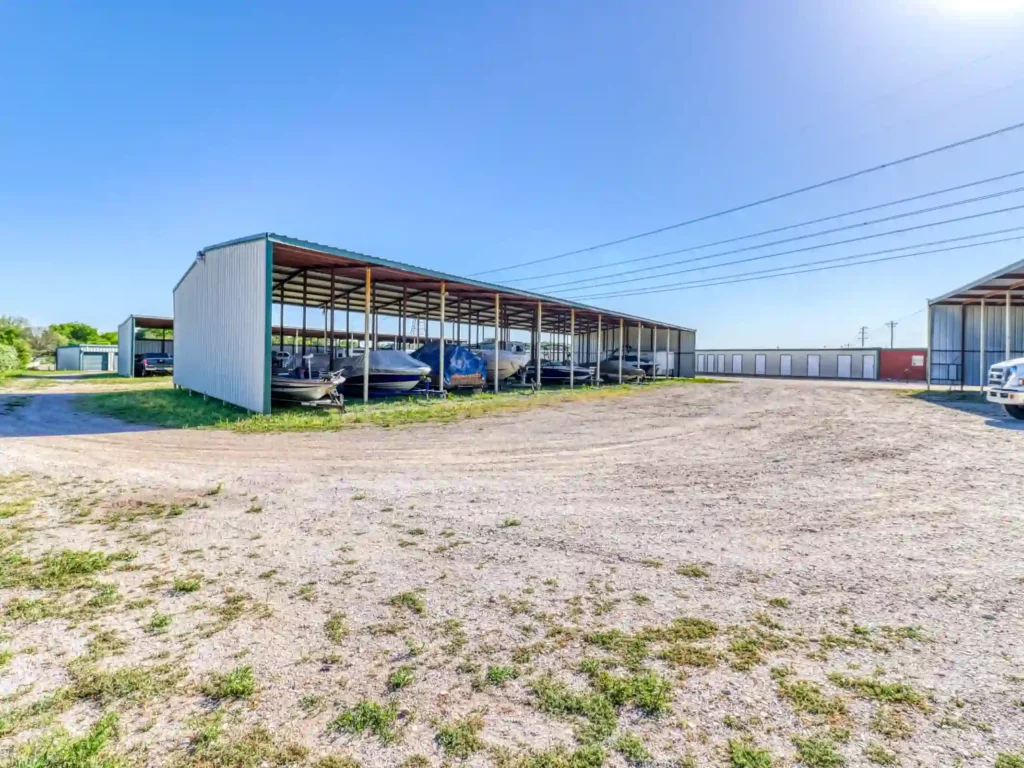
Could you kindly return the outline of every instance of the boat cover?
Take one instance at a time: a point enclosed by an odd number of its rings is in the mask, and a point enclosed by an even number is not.
[[[430,372],[430,366],[399,350],[370,350],[369,357],[370,373],[390,374],[405,373],[417,373],[426,377]],[[362,375],[367,355],[362,354],[335,359],[334,368],[340,371],[344,371],[348,379],[357,378]]]
[[[444,347],[444,388],[472,387],[476,388],[484,386],[486,382],[486,363],[477,355],[467,348],[459,345],[446,343]],[[436,381],[439,373],[440,343],[432,340],[412,353],[412,357],[430,366],[431,377]]]

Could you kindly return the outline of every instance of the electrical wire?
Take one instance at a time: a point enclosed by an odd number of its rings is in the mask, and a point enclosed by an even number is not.
[[[471,277],[505,271],[515,268],[550,261],[631,241],[727,215],[870,174],[882,170],[937,154],[1024,128],[1024,122],[1020,122],[934,148],[863,169],[824,181],[809,185],[720,211],[615,240],[551,256],[475,273]]]
[[[877,210],[968,188],[1024,175],[1024,169],[1014,172],[921,194],[871,206],[749,234],[689,247],[668,252],[643,256],[597,265],[588,266],[505,281],[507,283],[516,284],[548,277],[554,277],[607,268],[624,264],[631,264],[663,257],[663,256],[689,252],[785,231],[871,211]],[[598,280],[605,275],[593,278]]]
[[[671,292],[775,278],[799,274],[803,274],[891,261],[924,255],[954,251],[1008,242],[1024,240],[1024,235],[1014,237],[914,253],[890,256],[862,261],[850,264],[837,264],[770,275],[763,275],[750,277],[732,276],[740,279],[725,279],[711,283],[703,282],[699,285],[692,283],[682,283],[651,289],[628,292],[611,293],[580,297],[580,299],[589,299],[632,296]]]
[[[698,266],[657,275],[645,276],[570,289],[570,293],[589,290],[612,284],[618,285],[708,269],[805,252],[872,239],[975,219],[1022,209],[1024,204],[950,219],[878,233],[795,249],[725,262],[718,264]],[[682,261],[688,263],[697,259]]]
[[[1000,235],[1020,231],[1024,226],[1018,226],[1002,229],[913,244],[840,257],[818,260],[792,265],[787,265],[740,273],[739,275],[759,274],[818,264],[830,263],[893,253],[919,248],[923,248],[996,235]],[[689,285],[704,282],[711,282],[729,278],[738,275],[719,275],[681,283],[677,283],[672,285]],[[636,288],[625,291],[639,293],[648,289]],[[655,288],[660,286],[651,286]]]

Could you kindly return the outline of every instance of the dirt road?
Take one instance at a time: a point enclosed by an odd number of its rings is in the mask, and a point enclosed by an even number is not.
[[[312,434],[246,435],[215,431],[151,430],[81,415],[61,388],[0,398],[0,473],[29,473],[13,490],[35,499],[25,553],[34,558],[61,548],[136,549],[141,569],[106,572],[128,603],[143,596],[156,602],[138,611],[112,610],[95,621],[128,641],[121,654],[95,662],[101,667],[143,663],[164,651],[185,671],[167,706],[125,701],[119,750],[141,750],[157,764],[190,750],[188,718],[210,707],[198,688],[210,673],[245,663],[258,681],[253,705],[233,708],[236,731],[263,724],[275,738],[306,745],[310,764],[326,755],[348,755],[367,766],[392,766],[417,753],[436,764],[446,753],[445,725],[483,717],[470,765],[508,765],[560,743],[572,750],[587,742],[573,728],[592,715],[548,707],[536,684],[548,673],[579,691],[607,692],[577,668],[583,658],[603,658],[614,676],[650,670],[672,682],[667,708],[654,714],[637,702],[617,704],[617,731],[603,740],[608,765],[625,765],[627,749],[615,750],[622,733],[636,733],[658,764],[730,765],[741,742],[792,762],[803,739],[823,740],[852,766],[876,764],[887,753],[912,766],[992,766],[998,754],[1024,749],[1024,543],[1019,472],[1010,472],[1024,449],[1024,429],[987,406],[924,402],[886,387],[748,380],[723,385],[694,385],[450,424]],[[14,657],[0,676],[0,694],[34,682],[30,699],[75,677],[65,669],[97,629],[60,617],[7,623]],[[401,737],[394,744],[328,727],[359,700],[399,702]],[[706,665],[683,662],[659,642],[680,639],[666,630],[637,637],[643,627],[667,627],[678,616],[701,617],[718,628],[694,647],[709,651]],[[210,611],[237,592],[267,605],[205,637]],[[183,504],[186,512],[111,523],[110,514],[132,502]],[[796,704],[786,680],[805,681],[837,706],[828,712]],[[81,730],[99,714],[90,698],[61,713],[58,720]],[[197,573],[203,589],[188,595],[166,584],[182,572]],[[399,665],[411,667],[415,682],[389,694],[386,680]],[[324,636],[324,622],[343,612],[348,634],[336,643]],[[888,698],[869,682],[903,684],[920,697]],[[167,634],[145,630],[152,611],[174,617]],[[422,597],[422,614],[388,602],[403,592]],[[496,686],[486,673],[493,666],[514,667],[515,678]],[[642,665],[621,655],[631,636],[645,650]],[[3,590],[4,603],[36,594],[26,587]],[[618,628],[627,640],[602,642],[593,633]],[[756,659],[747,665],[743,641],[753,642]],[[879,725],[894,716],[907,728]]]

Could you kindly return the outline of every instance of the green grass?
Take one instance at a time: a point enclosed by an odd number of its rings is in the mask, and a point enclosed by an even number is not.
[[[496,686],[504,686],[506,682],[516,679],[519,673],[514,666],[489,666],[485,675],[485,680],[490,684]]]
[[[485,744],[479,735],[485,725],[480,717],[471,717],[454,723],[445,723],[439,727],[435,739],[438,745],[447,756],[459,759],[466,759],[484,748]]]
[[[167,614],[155,613],[146,627],[147,631],[153,634],[159,634],[165,632],[171,623],[172,617]]]
[[[72,684],[69,693],[72,698],[82,700],[87,699],[96,701],[102,704],[120,700],[144,700],[170,695],[175,689],[178,682],[188,673],[183,668],[169,664],[150,666],[131,666],[108,670],[100,670],[86,663],[73,663],[69,668]]]
[[[808,768],[840,768],[845,764],[845,760],[829,739],[815,737],[803,739],[794,737],[793,742],[797,749],[797,756],[801,763]]]
[[[267,729],[258,726],[242,732],[226,736],[224,732],[222,713],[217,712],[196,720],[196,729],[191,738],[190,749],[187,759],[181,759],[171,764],[196,768],[260,768],[264,766],[282,766],[303,765],[308,755],[308,748],[294,743],[278,743]]]
[[[533,753],[523,757],[514,763],[515,768],[600,768],[605,765],[606,755],[604,748],[596,744],[583,746],[571,752],[565,747],[560,745],[550,749]]]
[[[330,640],[336,644],[341,644],[349,632],[345,614],[341,612],[331,613],[324,625],[325,632]]]
[[[10,768],[116,768],[128,764],[108,754],[108,748],[116,738],[118,727],[118,715],[114,711],[105,715],[80,737],[73,737],[63,730],[41,736],[20,748],[11,761],[4,764]]]
[[[727,746],[731,768],[772,768],[774,764],[771,754],[766,750],[761,749],[745,739],[730,739]]]
[[[705,568],[699,564],[684,564],[676,567],[676,573],[681,576],[692,578],[706,578],[710,575],[706,568]]]
[[[651,755],[642,740],[634,734],[626,733],[619,737],[614,744],[614,749],[619,752],[630,766],[639,766],[647,764],[651,759]]]
[[[789,701],[795,711],[803,713],[831,716],[845,714],[847,705],[840,698],[827,696],[816,683],[805,680],[797,680],[784,679],[779,682],[778,692],[781,697]]]
[[[487,393],[476,395],[451,394],[446,400],[397,399],[365,405],[358,401],[348,401],[345,413],[305,408],[280,408],[270,415],[253,415],[239,408],[179,390],[164,388],[90,394],[76,398],[76,406],[86,412],[118,418],[127,422],[174,428],[209,428],[258,433],[273,432],[333,430],[364,424],[391,427],[432,421],[449,422],[505,410],[521,410],[534,407],[556,405],[572,401],[603,399],[642,394],[652,387],[670,387],[714,382],[708,379],[661,380],[642,389],[631,385],[607,385],[573,390],[549,389],[536,393],[521,391],[497,394]]]
[[[393,702],[384,705],[364,699],[351,708],[341,713],[329,723],[328,729],[355,734],[360,734],[368,731],[374,735],[385,745],[394,742],[397,737],[395,726],[398,714],[397,705]]]
[[[203,693],[209,697],[217,700],[234,699],[242,699],[251,697],[256,690],[256,683],[253,671],[250,666],[241,666],[224,673],[212,673],[202,687]]]
[[[414,677],[413,668],[408,665],[400,665],[389,677],[388,684],[389,690],[396,691],[406,687],[414,682]]]
[[[521,525],[521,521],[515,518],[505,518],[499,526],[500,528],[504,528],[517,527]]]
[[[200,578],[193,576],[188,577],[175,577],[172,587],[175,593],[190,593],[198,591],[202,587],[202,582]]]
[[[389,603],[393,606],[406,608],[415,613],[421,615],[425,614],[425,603],[422,597],[415,592],[408,591],[394,595],[390,598]]]
[[[847,676],[837,673],[829,673],[828,677],[831,682],[839,687],[854,691],[864,698],[895,704],[907,704],[923,709],[927,709],[927,704],[923,696],[906,683],[888,683],[872,678],[859,678]]]
[[[900,761],[898,757],[895,753],[888,750],[880,744],[873,743],[866,746],[863,751],[865,758],[870,762],[878,765],[887,766],[896,766],[900,765]],[[994,768],[1024,768],[1024,758],[1017,763],[1008,763],[1004,765],[1000,765],[998,757]]]

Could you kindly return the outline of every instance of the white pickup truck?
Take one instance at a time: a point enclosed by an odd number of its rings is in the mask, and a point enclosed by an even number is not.
[[[1024,358],[1016,358],[995,364],[989,369],[986,393],[986,399],[990,402],[1003,405],[1007,414],[1014,418],[1024,420]]]

